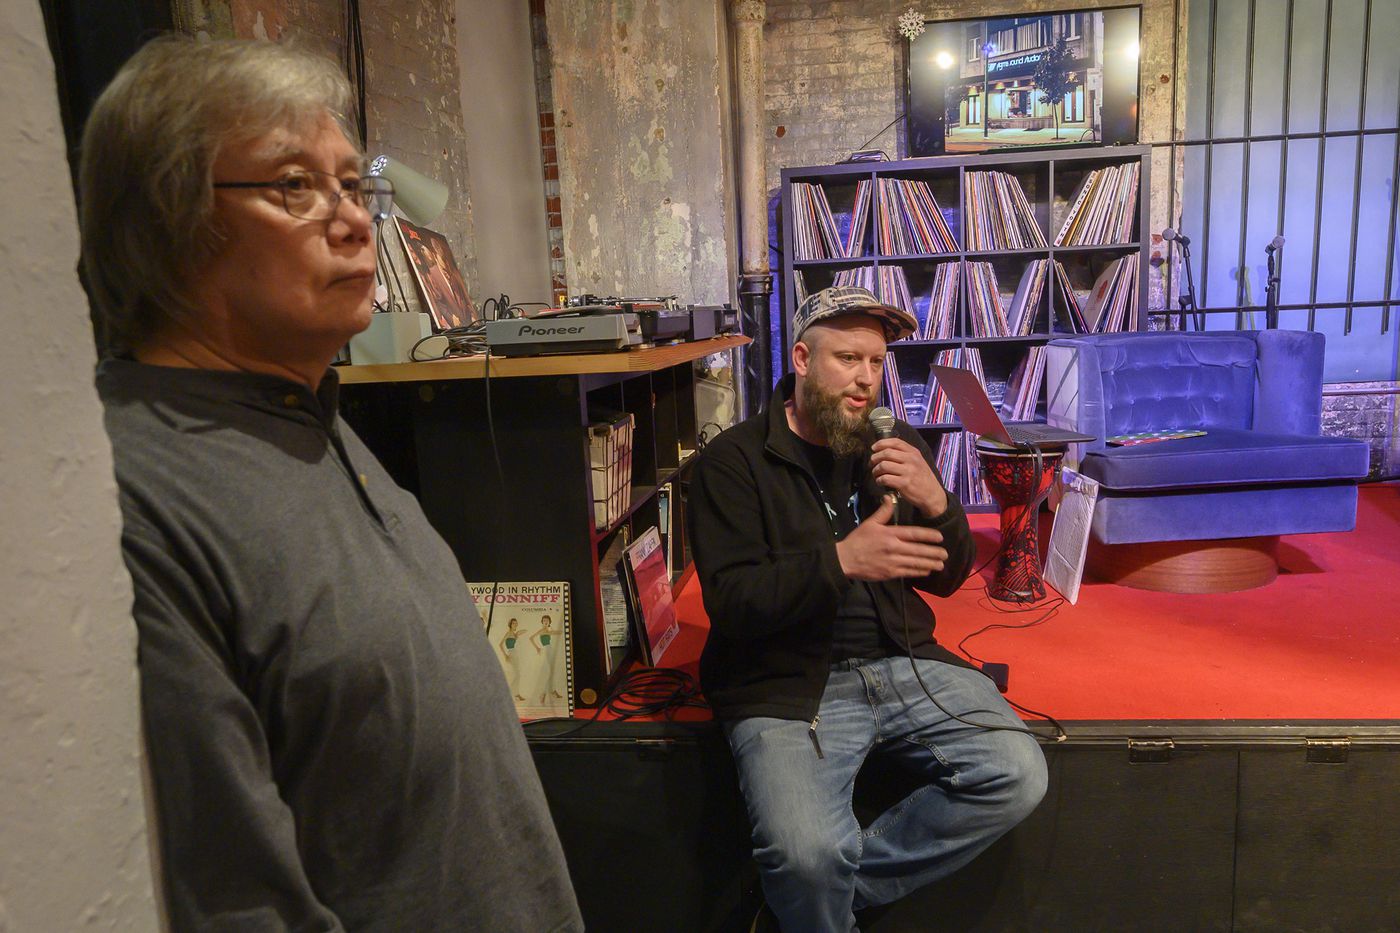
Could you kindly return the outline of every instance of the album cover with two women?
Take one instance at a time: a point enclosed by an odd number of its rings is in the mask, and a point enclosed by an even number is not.
[[[468,587],[486,630],[488,640],[502,667],[514,703],[521,719],[571,716],[573,711],[573,664],[569,604],[569,584],[565,581],[550,582],[502,582],[469,583]]]

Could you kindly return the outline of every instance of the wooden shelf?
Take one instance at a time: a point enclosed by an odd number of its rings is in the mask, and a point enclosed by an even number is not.
[[[749,344],[745,336],[728,337],[609,353],[490,359],[490,376],[509,380],[499,385],[487,380],[485,356],[432,362],[342,368],[341,412],[403,487],[417,495],[426,515],[453,551],[466,579],[514,581],[544,580],[568,582],[571,596],[570,630],[575,706],[586,709],[606,697],[622,663],[607,643],[605,611],[600,593],[600,544],[626,526],[634,536],[660,522],[659,487],[670,486],[670,544],[677,571],[689,562],[684,505],[689,469],[699,444],[695,403],[696,359]],[[610,421],[624,414],[633,417],[628,502],[607,528],[598,531],[587,427],[601,416]]]
[[[606,353],[545,355],[525,357],[491,356],[490,377],[503,378],[598,374],[635,374],[656,371],[749,343],[751,338],[730,334],[704,340]],[[344,366],[337,369],[342,384],[371,384],[484,378],[486,374],[486,355],[478,355],[430,361],[376,365]]]

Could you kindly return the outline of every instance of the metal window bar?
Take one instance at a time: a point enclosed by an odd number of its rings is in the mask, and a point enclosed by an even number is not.
[[[1205,153],[1204,178],[1204,191],[1202,203],[1201,266],[1200,287],[1196,295],[1196,305],[1207,303],[1210,292],[1209,263],[1210,255],[1210,237],[1214,146],[1207,146]],[[1209,62],[1205,99],[1206,113],[1206,137],[1211,140],[1214,136],[1214,126],[1216,75],[1216,64],[1215,45],[1218,26],[1218,8],[1216,0],[1209,0],[1209,25],[1206,54]],[[1204,324],[1204,319],[1198,319]]]
[[[1236,329],[1244,327],[1249,316],[1243,309],[1248,278],[1246,271],[1246,244],[1248,240],[1250,164],[1251,145],[1246,143],[1243,147],[1240,192],[1240,230],[1237,266],[1236,303],[1242,310],[1236,322]],[[1243,114],[1243,136],[1251,137],[1252,122],[1255,35],[1257,0],[1249,0],[1246,48],[1244,109]]]
[[[1295,0],[1289,0],[1286,19],[1284,47],[1284,59],[1283,94],[1281,129],[1284,136],[1288,136],[1291,116],[1291,109],[1289,105],[1289,90],[1291,86],[1292,68],[1293,29],[1295,6]],[[1289,142],[1286,137],[1280,144],[1279,175],[1279,187],[1275,227],[1276,235],[1282,235],[1286,217],[1286,194],[1288,183],[1288,168]]]
[[[1358,137],[1355,143],[1356,148],[1354,168],[1354,189],[1352,223],[1348,269],[1347,296],[1348,306],[1345,312],[1343,335],[1349,335],[1352,329],[1354,309],[1356,257],[1360,224],[1360,203],[1365,137]],[[1358,127],[1364,130],[1366,125],[1367,78],[1369,58],[1373,0],[1366,0],[1365,21],[1361,61]]]
[[[1309,298],[1310,305],[1316,302],[1320,256],[1321,229],[1325,182],[1326,141],[1319,143],[1316,177],[1316,189],[1314,213],[1313,250]],[[1323,51],[1319,126],[1325,132],[1328,127],[1328,107],[1329,99],[1331,38],[1333,13],[1333,0],[1327,0]],[[1316,330],[1316,309],[1310,309],[1308,316],[1308,331]]]
[[[1308,303],[1278,304],[1278,311],[1307,310],[1309,330],[1316,329],[1317,310],[1345,310],[1344,334],[1352,330],[1354,309],[1359,306],[1382,308],[1381,334],[1390,333],[1390,308],[1400,304],[1400,300],[1390,298],[1394,275],[1397,222],[1400,218],[1400,138],[1400,99],[1394,127],[1367,127],[1366,102],[1374,0],[1366,0],[1360,79],[1360,98],[1357,130],[1332,130],[1327,127],[1334,8],[1332,0],[1326,2],[1318,131],[1290,132],[1292,60],[1296,0],[1289,0],[1286,17],[1282,115],[1282,133],[1252,135],[1253,71],[1257,0],[1250,0],[1247,50],[1244,136],[1214,137],[1217,33],[1219,29],[1217,0],[1209,0],[1210,28],[1207,35],[1206,138],[1193,140],[1176,138],[1183,134],[1174,81],[1171,140],[1148,143],[1152,148],[1168,148],[1171,159],[1168,211],[1169,224],[1177,217],[1180,199],[1176,183],[1176,164],[1180,152],[1199,146],[1206,146],[1203,196],[1201,206],[1202,237],[1201,296],[1209,289],[1211,192],[1214,146],[1240,143],[1244,146],[1241,206],[1239,259],[1240,279],[1235,307],[1201,307],[1201,314],[1244,314],[1264,310],[1260,305],[1243,306],[1244,260],[1247,243],[1249,169],[1252,144],[1281,141],[1277,227],[1282,232],[1287,206],[1289,146],[1293,141],[1318,140],[1318,165],[1314,204],[1313,256],[1310,275]],[[1380,300],[1355,300],[1355,271],[1360,219],[1360,195],[1365,139],[1374,135],[1395,138],[1387,243],[1384,293]],[[1327,140],[1356,138],[1347,295],[1346,301],[1318,302],[1317,297]],[[1179,75],[1187,69],[1178,37],[1174,37],[1173,61]],[[1170,318],[1177,313],[1171,306],[1172,292],[1170,282],[1165,290],[1167,307],[1150,313]],[[1189,0],[1176,0],[1174,5],[1178,23]]]
[[[1400,177],[1400,134],[1395,139],[1395,153],[1392,168],[1391,198],[1388,215],[1389,226],[1385,256],[1386,268],[1383,297],[1388,301],[1391,293],[1395,251],[1397,208],[1400,204],[1400,184],[1396,184]],[[1382,334],[1388,333],[1390,325],[1390,304],[1384,304],[1382,311]],[[1400,92],[1397,92],[1397,106],[1396,123],[1400,126]]]

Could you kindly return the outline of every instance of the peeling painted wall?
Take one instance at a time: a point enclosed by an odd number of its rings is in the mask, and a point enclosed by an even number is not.
[[[546,4],[553,84],[567,278],[571,294],[640,296],[677,294],[682,301],[706,303],[732,300],[736,265],[733,258],[734,197],[725,126],[728,108],[726,19],[720,0],[600,0],[588,3],[552,0]]]
[[[159,930],[143,807],[135,628],[131,616],[132,587],[118,550],[121,528],[111,454],[91,376],[96,355],[86,300],[77,280],[78,230],[52,62],[38,2],[0,3],[0,106],[8,130],[0,138],[0,156],[11,175],[10,206],[24,221],[24,234],[0,240],[0,289],[6,298],[5,339],[0,342],[0,573],[0,841],[0,931]]]
[[[833,163],[860,147],[883,148],[893,159],[905,156],[903,124],[881,130],[904,110],[904,41],[895,24],[898,17],[911,7],[933,20],[1124,5],[1121,0],[992,0],[912,3],[908,0],[767,0],[766,69],[768,136],[767,172],[770,189],[778,187],[781,168]],[[1139,135],[1143,143],[1170,139],[1177,26],[1173,0],[1143,0],[1140,70],[1141,97]],[[1164,150],[1153,156],[1150,231],[1167,227],[1169,154]],[[1160,276],[1154,269],[1150,279],[1150,307],[1164,307]],[[1178,109],[1184,106],[1184,89],[1177,88]]]
[[[368,0],[361,3],[361,21],[366,69],[368,138],[370,155],[386,154],[447,185],[451,194],[445,213],[429,226],[446,236],[475,301],[484,297],[477,266],[475,233],[472,214],[471,181],[464,133],[457,39],[456,0],[415,0],[411,2]],[[277,39],[289,35],[340,60],[344,49],[344,4],[339,0],[193,0],[187,4],[197,11],[189,29],[219,36]]]
[[[508,294],[512,301],[550,302],[552,297],[544,183],[529,8],[519,0],[457,0],[462,104],[467,146],[473,175],[478,181],[473,200],[473,224],[481,233],[475,246],[480,277],[487,292],[476,295],[478,302],[490,295]]]

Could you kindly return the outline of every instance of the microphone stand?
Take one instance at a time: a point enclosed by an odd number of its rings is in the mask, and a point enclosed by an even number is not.
[[[1185,269],[1186,283],[1186,290],[1179,296],[1180,318],[1181,330],[1186,331],[1186,313],[1189,309],[1192,313],[1196,331],[1203,331],[1205,327],[1204,316],[1199,310],[1195,294],[1190,252],[1189,242],[1178,238],[1173,243],[1179,243],[1183,254],[1183,264]]]
[[[1280,280],[1275,260],[1276,250],[1272,249],[1266,250],[1267,260],[1266,305],[1266,329],[1276,329],[1278,325],[1278,291]]]

